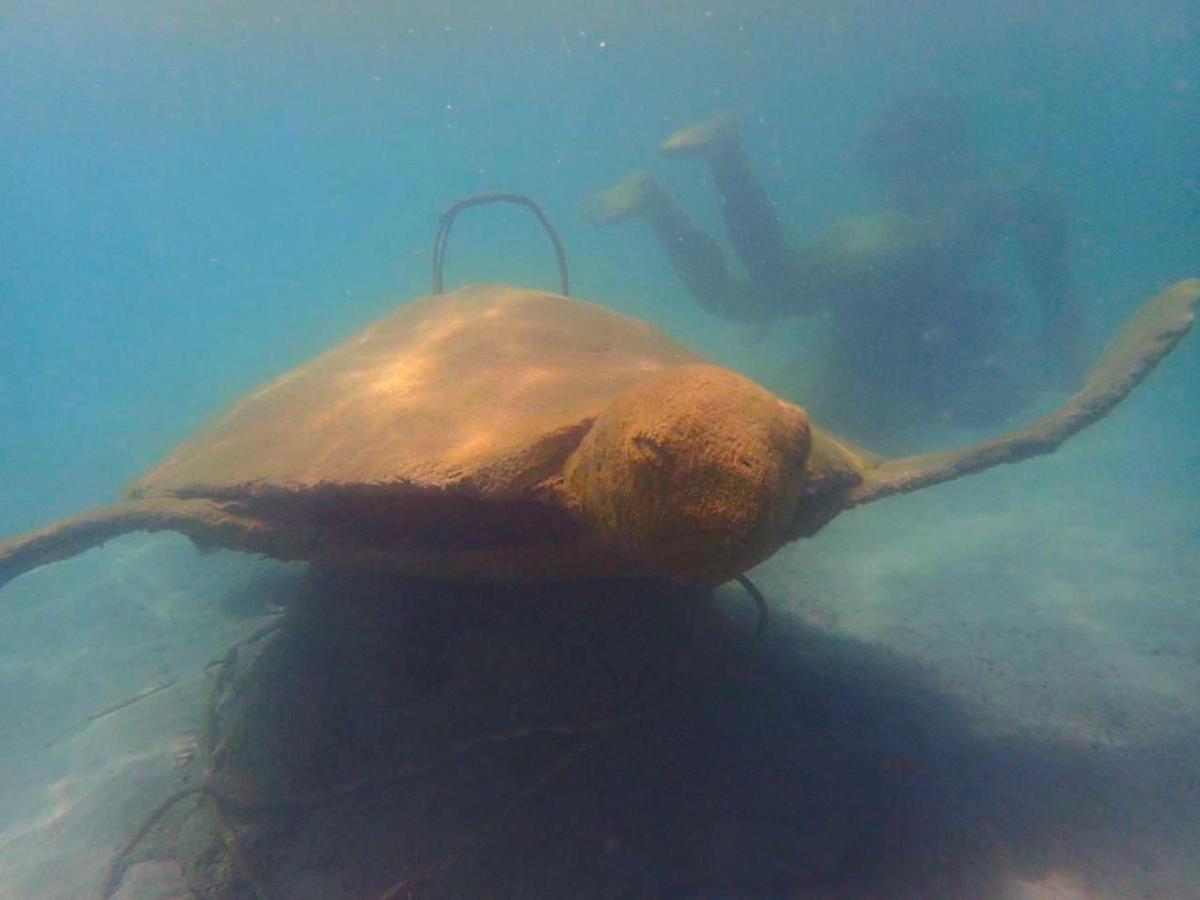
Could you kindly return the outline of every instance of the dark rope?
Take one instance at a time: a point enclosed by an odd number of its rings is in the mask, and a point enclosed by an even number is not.
[[[735,579],[749,595],[755,603],[758,613],[758,620],[756,624],[753,639],[756,643],[762,640],[765,635],[769,620],[769,609],[764,596],[749,578],[742,574],[737,574]]]
[[[454,220],[459,213],[467,208],[497,203],[513,203],[530,209],[550,238],[556,255],[560,281],[560,294],[570,296],[568,270],[564,246],[558,234],[539,205],[528,196],[512,193],[486,193],[466,198],[456,203],[440,217],[433,247],[432,293],[442,294],[445,286],[443,277],[446,247]]]
[[[217,752],[217,703],[238,658],[238,647],[254,643],[278,630],[284,618],[279,616],[236,643],[222,659],[210,662],[205,668],[209,681],[206,687],[198,745],[202,775],[200,784],[178,790],[167,797],[149,813],[132,837],[116,851],[107,869],[100,893],[100,900],[109,900],[117,891],[129,866],[133,852],[170,810],[185,799],[197,796],[201,804],[206,804],[214,818],[218,833],[235,868],[260,900],[267,897],[267,892],[242,853],[236,833],[225,819],[221,805],[226,800],[215,786],[215,756]]]
[[[199,745],[202,783],[173,793],[152,810],[131,838],[116,852],[104,879],[100,900],[109,900],[119,886],[136,848],[174,806],[193,796],[208,808],[230,861],[257,898],[264,900],[269,894],[243,853],[236,831],[226,818],[226,811],[267,814],[311,809],[424,774],[485,745],[505,743],[537,734],[580,738],[527,786],[515,792],[499,815],[482,825],[474,841],[434,863],[420,867],[388,888],[379,900],[396,900],[460,861],[463,855],[506,819],[519,802],[619,732],[675,705],[656,697],[679,671],[691,639],[680,649],[674,662],[621,713],[601,720],[574,724],[519,727],[466,739],[428,763],[395,766],[385,777],[367,776],[330,789],[292,795],[275,801],[250,800],[227,793],[218,783],[217,704],[238,660],[238,647],[256,642],[281,628],[282,615],[237,643],[224,657],[205,666],[210,677],[202,715]],[[766,632],[769,611],[764,596],[747,576],[738,574],[735,579],[755,602],[758,617],[752,641],[757,648]],[[699,616],[696,610],[687,629],[694,635]]]

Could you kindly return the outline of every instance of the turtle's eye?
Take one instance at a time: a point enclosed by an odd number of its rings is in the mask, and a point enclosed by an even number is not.
[[[636,435],[631,438],[631,442],[634,447],[643,450],[647,460],[650,461],[656,460],[665,462],[666,450],[661,443],[652,437],[645,435]]]

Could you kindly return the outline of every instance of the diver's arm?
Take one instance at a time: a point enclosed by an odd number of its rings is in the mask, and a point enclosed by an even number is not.
[[[1041,318],[1041,350],[1045,373],[1053,380],[1068,385],[1075,383],[1083,370],[1080,353],[1081,325],[1080,311],[1072,289],[1068,256],[1068,230],[1066,210],[1060,194],[1031,175],[1023,174],[1006,187],[1004,205],[1031,293],[1039,307]]]

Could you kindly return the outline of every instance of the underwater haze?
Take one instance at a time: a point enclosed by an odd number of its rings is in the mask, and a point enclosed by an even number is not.
[[[813,0],[620,0],[324,4],[52,0],[3,6],[0,30],[0,540],[120,497],[129,484],[231,401],[429,291],[437,217],[459,198],[486,191],[516,191],[539,201],[565,243],[573,295],[647,321],[715,362],[747,375],[864,445],[889,454],[948,448],[1007,431],[1058,403],[1123,320],[1148,296],[1200,271],[1200,5],[1194,0]],[[578,897],[1066,898],[1200,898],[1200,338],[1192,334],[1116,412],[1054,455],[850,513],[815,537],[789,545],[750,573],[772,607],[766,674],[720,694],[686,824],[644,802],[639,824],[700,835],[708,870],[689,868],[614,813],[577,845],[537,845],[511,867],[561,867],[563,881],[510,879],[502,866],[427,896],[560,897],[547,883]],[[201,554],[180,536],[138,534],[0,587],[0,898],[94,897],[109,860],[157,800],[173,791],[198,718],[203,670],[297,585],[297,567],[223,552]],[[786,272],[846,270],[845,296],[744,266],[722,219],[737,199],[714,186],[711,157],[661,155],[664,139],[717,113],[737,130],[740,151],[792,248]],[[556,290],[555,257],[533,218],[513,207],[464,212],[446,254],[447,286],[496,281]],[[625,208],[608,191],[639,170],[718,245],[734,283],[763,304],[753,315],[716,308],[668,252],[643,196]],[[114,897],[185,896],[158,850]],[[929,241],[938,264],[895,265],[889,227],[896,243]],[[294,887],[278,896],[368,896]],[[918,323],[902,305],[926,297]]]

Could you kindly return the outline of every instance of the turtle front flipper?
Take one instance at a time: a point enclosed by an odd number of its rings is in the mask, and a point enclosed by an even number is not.
[[[153,498],[116,503],[61,520],[43,529],[0,543],[0,587],[20,575],[40,566],[70,558],[123,534],[140,531],[177,531],[203,544],[244,548],[259,545],[266,551],[271,543],[269,530],[262,523],[239,516],[226,504],[203,499]]]
[[[935,453],[880,461],[862,471],[862,481],[849,491],[847,501],[852,507],[894,494],[905,493],[1005,464],[1055,451],[1064,441],[1102,418],[1128,395],[1191,329],[1200,300],[1200,278],[1177,282],[1142,305],[1112,340],[1088,376],[1084,386],[1060,408],[1025,427],[1001,437],[956,451]]]

